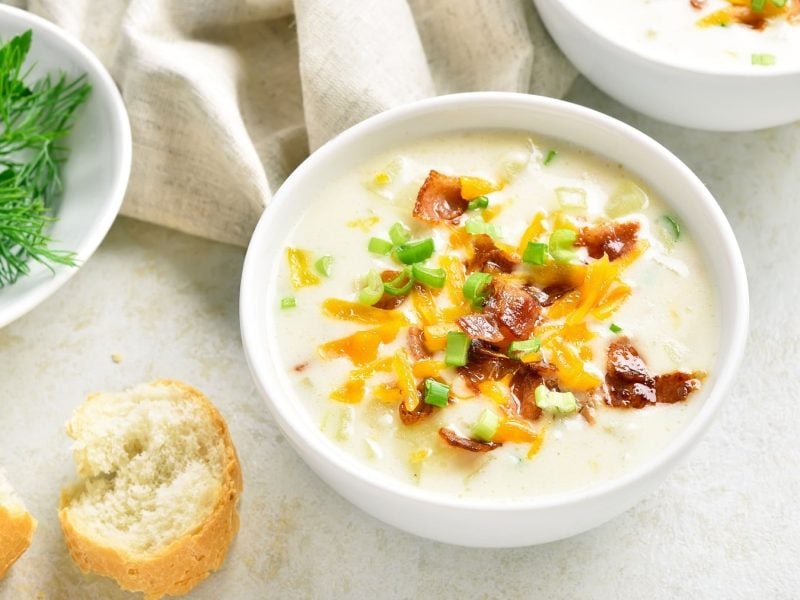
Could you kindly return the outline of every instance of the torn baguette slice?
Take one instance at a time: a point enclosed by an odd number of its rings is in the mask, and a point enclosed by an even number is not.
[[[80,483],[62,491],[59,515],[69,552],[81,570],[111,577],[125,590],[144,592],[147,599],[186,593],[221,565],[240,524],[236,506],[243,487],[239,462],[226,425],[218,411],[200,391],[178,381],[162,380],[117,393],[92,394],[74,413],[67,425],[67,434],[74,439],[73,452]]]
[[[4,473],[0,470],[0,579],[4,576],[7,571],[28,548],[37,525],[36,521],[27,511],[24,504],[5,477]]]

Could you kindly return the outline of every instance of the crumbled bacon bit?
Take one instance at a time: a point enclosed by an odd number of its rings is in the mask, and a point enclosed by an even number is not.
[[[466,211],[468,202],[461,197],[461,184],[459,178],[442,174],[432,169],[419,191],[413,211],[413,216],[423,221],[430,222],[452,221],[456,219]]]
[[[643,360],[628,337],[623,336],[614,340],[608,349],[606,383],[608,390],[606,401],[610,406],[640,408],[656,403],[673,403],[685,400],[691,392],[699,389],[703,373],[690,374],[678,371],[651,377]]]
[[[430,415],[433,411],[435,407],[432,405],[425,403],[422,397],[424,385],[424,381],[418,386],[417,391],[419,395],[419,402],[413,411],[409,411],[406,406],[404,401],[401,401],[398,408],[401,421],[406,425],[411,425]]]
[[[537,420],[541,416],[542,410],[535,404],[535,389],[543,383],[542,376],[533,369],[526,366],[516,371],[510,382],[510,389],[513,403],[512,410],[524,418],[533,421]]]
[[[504,332],[506,338],[510,338],[509,342],[513,340],[528,339],[538,321],[541,312],[539,303],[523,286],[502,280],[496,277],[492,280],[492,291],[484,306],[484,313],[495,316],[502,326],[506,327],[509,332]]]
[[[499,344],[504,340],[504,336],[499,327],[498,322],[494,315],[480,314],[471,314],[458,318],[457,323],[459,326],[468,336],[474,340],[480,340],[492,343]]]
[[[395,296],[384,292],[384,293],[377,303],[373,307],[386,310],[393,310],[399,307],[406,299],[408,295]],[[389,282],[393,280],[400,275],[401,271],[385,270],[381,274],[381,278],[384,283]]]
[[[608,222],[597,225],[582,228],[575,244],[586,247],[591,258],[600,259],[605,253],[612,262],[632,249],[637,240],[637,236],[640,226],[637,221],[621,222]]]
[[[514,361],[506,355],[494,350],[487,343],[477,340],[472,340],[470,348],[467,365],[458,368],[458,372],[463,376],[470,387],[477,392],[479,384],[485,381],[494,381],[502,379],[506,375],[512,373],[519,365],[518,361]]]
[[[467,262],[467,271],[472,272],[479,271],[509,273],[520,263],[520,259],[517,255],[509,253],[497,247],[491,237],[486,234],[479,234],[472,237],[473,254],[472,258]]]
[[[446,428],[439,428],[439,436],[448,444],[453,447],[459,448],[477,453],[485,453],[500,447],[502,444],[494,442],[483,442],[460,436],[451,430]]]
[[[698,10],[702,9],[706,1],[707,0],[690,0],[690,3],[692,7]]]
[[[407,337],[407,344],[411,358],[416,361],[428,358],[432,355],[427,349],[424,342],[424,333],[422,329],[415,326],[413,326],[408,328]]]
[[[309,361],[304,361],[306,362],[300,363],[298,364],[293,367],[293,370],[298,373],[303,371],[308,367],[310,363]]]

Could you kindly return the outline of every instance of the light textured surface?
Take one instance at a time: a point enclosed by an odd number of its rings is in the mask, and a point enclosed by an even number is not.
[[[532,92],[561,97],[575,77],[575,72],[544,31],[531,0],[179,0],[1,0],[25,8],[56,23],[85,42],[105,64],[120,87],[131,118],[134,155],[131,180],[122,214],[209,238],[245,246],[261,212],[279,185],[309,152],[349,126],[383,110],[413,100],[454,91],[485,90]]]
[[[175,377],[192,383],[209,395],[227,419],[243,465],[242,529],[223,568],[193,592],[191,598],[618,598],[788,599],[800,596],[800,542],[797,390],[800,320],[796,307],[800,284],[800,259],[795,242],[800,213],[800,125],[755,133],[714,134],[682,130],[636,116],[579,80],[570,98],[627,120],[659,139],[682,157],[707,182],[734,226],[747,263],[752,296],[752,331],[746,360],[729,404],[692,456],[647,500],[605,526],[572,539],[534,548],[486,551],[449,547],[406,535],[368,517],[336,496],[306,468],[282,437],[251,384],[240,345],[236,303],[243,251],[121,218],[94,258],[53,298],[0,332],[2,439],[0,461],[40,524],[31,549],[0,585],[2,600],[26,598],[113,599],[129,597],[107,580],[82,576],[68,560],[56,519],[57,491],[74,476],[63,424],[88,391],[114,389],[159,377]]]

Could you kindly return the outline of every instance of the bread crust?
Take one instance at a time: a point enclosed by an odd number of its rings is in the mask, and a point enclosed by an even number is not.
[[[124,590],[144,592],[146,600],[156,600],[165,595],[184,595],[223,563],[229,546],[239,529],[238,500],[243,489],[242,474],[237,454],[224,419],[207,397],[195,388],[176,380],[158,380],[149,385],[179,388],[187,399],[200,403],[215,427],[224,445],[224,465],[221,489],[212,513],[194,529],[168,545],[147,556],[138,556],[128,553],[125,549],[103,544],[83,534],[70,520],[69,505],[77,490],[67,489],[62,491],[59,510],[59,517],[69,553],[83,573],[91,572],[114,578]]]
[[[4,577],[5,573],[28,548],[37,525],[35,519],[26,511],[12,511],[8,507],[0,505],[0,578]]]

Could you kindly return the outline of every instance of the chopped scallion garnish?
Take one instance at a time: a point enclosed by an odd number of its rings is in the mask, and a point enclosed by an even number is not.
[[[315,261],[314,266],[316,271],[321,275],[326,277],[330,276],[330,272],[333,261],[333,257],[329,255],[326,255],[321,257]]]
[[[783,8],[786,4],[786,0],[772,0],[772,4],[776,7],[779,8]]]
[[[468,202],[467,210],[469,211],[479,209],[484,209],[488,207],[489,201],[488,197],[484,196],[480,196]]]
[[[623,331],[622,327],[621,327],[614,323],[612,323],[609,328],[611,332],[615,333],[619,333]]]
[[[516,341],[511,343],[508,349],[508,355],[514,359],[526,354],[536,352],[541,348],[541,340],[537,338],[531,338],[533,339]]]
[[[442,408],[447,406],[450,390],[450,386],[432,379],[425,379],[424,398],[424,403]]]
[[[495,412],[489,409],[485,409],[479,416],[471,431],[472,436],[477,439],[486,442],[490,442],[496,434],[500,423],[500,418]]]
[[[446,280],[446,272],[441,268],[437,268],[425,267],[420,264],[416,263],[412,265],[412,273],[414,280],[428,287],[439,289],[443,288]]]
[[[411,236],[409,229],[404,224],[397,222],[390,228],[389,233],[390,239],[394,245],[399,246],[409,241]]]
[[[570,229],[556,229],[551,235],[549,241],[549,251],[555,262],[561,264],[568,263],[575,258],[576,254],[573,245],[577,238],[576,232]]]
[[[664,243],[670,246],[679,240],[681,233],[681,229],[680,224],[675,217],[668,215],[662,215],[657,220],[658,227],[657,232]]]
[[[546,166],[550,164],[556,157],[558,153],[557,150],[553,149],[549,149],[543,161],[543,165]]]
[[[488,289],[493,277],[489,273],[475,272],[468,276],[463,287],[462,292],[465,298],[475,307],[479,307],[483,305],[488,295]]]
[[[523,253],[522,260],[525,263],[535,265],[544,265],[546,260],[546,256],[548,245],[540,242],[528,242],[528,243]]]
[[[573,392],[559,392],[554,390],[550,390],[544,385],[540,385],[535,389],[534,396],[535,402],[538,407],[545,411],[555,415],[563,415],[573,413],[577,411],[577,402]]]
[[[387,255],[391,251],[393,247],[392,243],[383,239],[375,237],[371,237],[368,243],[368,248],[369,252],[376,254],[383,255]]]
[[[401,296],[408,293],[413,285],[414,281],[411,271],[408,267],[405,267],[399,275],[390,281],[384,283],[383,285],[385,293],[395,296]]]
[[[480,216],[476,216],[468,219],[465,224],[465,228],[466,232],[472,235],[486,234],[495,239],[501,237],[500,231],[498,227],[492,223],[488,223]]]
[[[362,304],[371,306],[377,303],[384,293],[384,284],[378,272],[374,270],[370,270],[366,276],[362,280],[358,295],[358,301]]]
[[[759,12],[763,11],[764,6],[766,2],[766,0],[751,0],[751,6],[753,11],[755,12]]]
[[[397,259],[404,264],[414,264],[428,259],[434,253],[434,243],[432,238],[426,238],[426,239],[403,243],[397,248],[396,253]]]
[[[452,331],[447,333],[445,352],[445,364],[449,366],[463,366],[467,364],[467,359],[470,346],[470,339],[465,333],[457,331]]]
[[[751,55],[751,65],[768,66],[773,66],[776,62],[776,58],[773,54],[765,53],[755,53]]]
[[[280,308],[283,309],[293,308],[296,307],[296,301],[295,297],[291,296],[287,296],[280,300]]]

